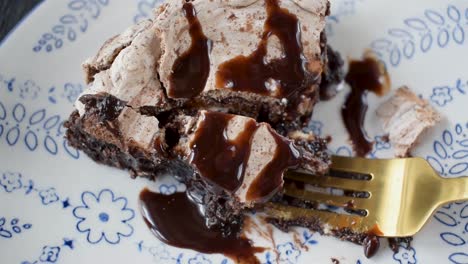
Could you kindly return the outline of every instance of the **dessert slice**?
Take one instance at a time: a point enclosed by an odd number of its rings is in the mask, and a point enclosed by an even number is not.
[[[283,137],[276,132],[266,123],[258,123],[253,118],[203,110],[188,114],[175,111],[168,116],[160,117],[142,115],[113,96],[108,94],[84,95],[80,100],[84,107],[84,113],[80,115],[76,110],[67,123],[67,139],[71,145],[82,150],[95,160],[99,162],[131,171],[132,175],[146,176],[152,178],[163,173],[170,173],[186,184],[190,194],[203,206],[209,225],[223,225],[234,219],[242,219],[241,213],[247,208],[251,208],[268,200],[281,189],[283,182],[283,174],[288,168],[306,170],[314,174],[323,174],[328,168],[329,160],[325,141],[310,134],[299,132],[292,133],[290,138]]]
[[[327,47],[324,32],[325,18],[329,11],[329,4],[327,0],[312,1],[282,0],[190,1],[178,0],[165,3],[156,11],[153,19],[141,22],[119,35],[107,41],[95,57],[85,61],[84,66],[89,87],[83,94],[108,93],[126,102],[128,106],[141,109],[154,115],[174,108],[214,110],[244,115],[265,121],[273,125],[288,121],[288,127],[298,127],[309,119],[314,105],[318,99],[318,89],[323,73],[325,78],[334,72],[324,70],[327,65]],[[76,106],[82,114],[83,105],[78,102]]]

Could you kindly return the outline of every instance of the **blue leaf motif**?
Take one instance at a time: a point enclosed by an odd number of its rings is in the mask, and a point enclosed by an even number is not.
[[[446,213],[441,211],[437,211],[434,216],[439,222],[443,224],[448,226],[452,226],[452,227],[457,225],[457,220],[453,218],[453,217]]]
[[[0,124],[0,138],[3,134],[4,128],[2,124]]]
[[[15,145],[17,142],[20,136],[20,131],[18,127],[13,127],[8,131],[6,135],[7,141],[7,143],[11,146]]]
[[[463,159],[468,158],[468,150],[457,150],[459,151],[455,151],[452,155],[453,158],[458,159]]]
[[[57,34],[63,35],[65,32],[65,27],[62,25],[57,25],[52,28],[52,32],[56,33]]]
[[[1,101],[0,103],[0,120],[5,120],[6,118],[6,113],[7,113],[5,108],[3,104],[2,103]]]
[[[76,17],[70,14],[66,14],[68,15],[65,15],[60,18],[60,22],[64,24],[73,24],[78,23],[78,21]]]
[[[438,141],[435,141],[433,147],[436,154],[442,159],[448,158],[447,157],[447,153],[444,146]]]
[[[468,147],[468,139],[464,139],[466,140],[462,140],[458,142],[459,145],[463,147]]]
[[[66,140],[63,141],[63,146],[65,150],[72,158],[77,159],[79,158],[79,151],[76,149],[68,146],[68,141]]]
[[[53,138],[48,135],[47,135],[44,140],[44,146],[48,152],[54,155],[56,155],[58,152],[58,148],[57,144]]]
[[[60,120],[60,116],[56,115],[53,116],[47,119],[43,126],[44,129],[49,130],[56,126],[58,124]]]
[[[75,0],[69,3],[69,8],[73,10],[80,10],[82,9],[86,6],[86,2],[83,0]]]
[[[393,66],[397,66],[400,62],[401,57],[401,53],[400,51],[396,46],[395,49],[394,47],[390,53],[390,62]]]
[[[462,162],[454,165],[449,169],[449,173],[454,174],[460,174],[467,170],[468,168],[468,162]]]
[[[6,238],[11,238],[13,236],[11,232],[0,227],[0,236]]]
[[[432,22],[438,25],[442,25],[446,22],[445,21],[444,17],[437,12],[432,10],[426,10],[425,12],[425,16]]]
[[[37,111],[32,114],[29,120],[29,124],[32,125],[38,124],[39,123],[44,120],[44,119],[46,115],[46,110],[44,109],[42,109]]]
[[[462,210],[461,209],[460,216],[462,218],[468,218],[468,202]]]
[[[411,41],[410,41],[404,45],[403,49],[403,53],[407,59],[409,59],[414,55],[415,51],[415,46],[413,42]]]
[[[54,46],[55,44],[55,48],[59,49],[60,48],[63,46],[63,42],[62,39],[58,39],[56,40]]]
[[[43,34],[42,38],[47,41],[52,39],[53,37],[53,35],[49,33],[44,33],[46,34]]]
[[[395,28],[388,30],[389,35],[394,36],[400,38],[413,38],[413,36],[407,31],[403,29]]]
[[[431,34],[425,34],[421,39],[420,44],[420,48],[424,53],[428,51],[431,47],[432,45],[433,39]]]
[[[460,12],[455,6],[451,5],[449,5],[447,9],[447,14],[450,19],[455,22],[460,22],[461,16]]]
[[[463,44],[464,42],[465,37],[465,33],[461,26],[459,25],[458,25],[453,29],[452,36],[452,37],[457,44]]]
[[[442,137],[445,144],[449,146],[452,145],[453,141],[453,137],[450,131],[446,130],[443,133]]]
[[[461,125],[459,124],[458,123],[455,127],[456,134],[460,135],[462,133],[462,129],[463,130]]]
[[[464,264],[468,263],[468,254],[460,252],[461,253],[454,253],[449,256],[449,259],[452,263],[457,264]]]
[[[444,174],[445,170],[441,163],[435,158],[431,156],[428,156],[426,159],[435,170],[440,174]]]
[[[67,36],[70,41],[74,41],[76,38],[76,32],[72,29],[70,28],[68,32]]]
[[[447,243],[453,246],[460,246],[466,244],[466,241],[462,238],[456,234],[449,232],[444,232],[440,234],[440,237]]]
[[[437,40],[439,46],[443,48],[444,47],[448,44],[449,40],[449,32],[445,29],[444,29],[439,32]]]
[[[22,122],[26,114],[26,110],[24,106],[21,104],[16,104],[14,108],[13,109],[13,116],[15,120],[19,123]]]
[[[390,40],[386,39],[379,39],[372,42],[371,47],[378,50],[382,50],[386,49],[390,47],[392,43]]]
[[[28,131],[25,136],[24,140],[27,147],[30,151],[34,151],[37,147],[38,145],[38,141],[37,137],[34,132],[30,131]]]
[[[415,29],[416,30],[422,31],[424,30],[428,30],[428,27],[426,23],[422,20],[418,18],[410,18],[404,20],[404,23],[411,28]]]

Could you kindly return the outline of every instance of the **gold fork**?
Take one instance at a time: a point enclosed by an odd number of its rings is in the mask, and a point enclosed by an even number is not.
[[[445,203],[468,199],[468,177],[448,179],[441,178],[432,168],[428,162],[421,158],[385,159],[375,159],[353,158],[333,156],[329,176],[317,176],[296,172],[287,172],[285,176],[286,180],[284,191],[286,195],[306,201],[335,206],[340,206],[347,209],[336,212],[332,212],[325,210],[288,206],[280,203],[268,203],[266,207],[266,213],[286,221],[300,219],[308,219],[326,224],[328,229],[337,230],[346,228],[358,233],[371,233],[384,237],[402,237],[411,236],[420,230],[438,207]],[[329,191],[334,189],[346,190],[339,193]],[[358,213],[348,214],[351,210]]]

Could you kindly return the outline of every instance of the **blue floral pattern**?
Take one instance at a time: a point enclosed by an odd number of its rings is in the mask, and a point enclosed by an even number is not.
[[[345,17],[350,16],[356,14],[357,5],[365,1],[363,0],[340,0],[333,2],[334,7],[336,4],[336,7],[333,13],[329,17],[328,15],[326,27],[327,37],[333,37],[335,33],[334,31],[334,27],[339,23],[341,23],[341,20]]]
[[[397,253],[394,253],[393,258],[393,259],[397,261],[401,264],[416,264],[417,262],[416,256],[416,252],[414,248],[410,247],[411,248],[407,248],[400,246]]]
[[[7,192],[11,192],[15,190],[20,189],[22,186],[21,175],[20,173],[4,172],[0,178],[0,185],[3,186],[4,190]]]
[[[82,205],[77,207],[73,211],[73,215],[79,220],[76,225],[77,231],[87,234],[87,241],[92,244],[96,244],[102,241],[112,244],[116,244],[119,243],[122,237],[130,237],[133,233],[133,228],[128,222],[133,219],[135,215],[134,210],[127,207],[127,199],[123,197],[115,197],[114,193],[108,189],[104,189],[97,195],[91,192],[83,192],[81,199]]]
[[[85,33],[88,29],[92,21],[96,21],[100,16],[103,9],[104,8],[109,5],[110,0],[69,0],[67,4],[69,12],[58,19],[58,23],[52,27],[50,31],[44,33],[33,47],[33,51],[37,53],[42,52],[50,53],[61,48],[68,42],[73,42],[78,38],[79,34]]]
[[[54,263],[58,260],[60,251],[60,247],[56,247],[44,246],[41,256],[39,258],[40,261],[43,262]]]
[[[8,94],[15,96],[25,102],[19,102],[9,105],[0,98],[0,141],[4,140],[9,146],[13,147],[22,143],[29,151],[33,152],[42,149],[52,155],[59,155],[61,150],[74,159],[78,159],[80,155],[79,151],[73,148],[69,147],[64,135],[65,129],[63,126],[65,119],[56,114],[48,113],[47,108],[33,109],[32,111],[28,106],[28,102],[41,99],[46,101],[51,104],[57,104],[62,101],[67,105],[72,104],[83,90],[83,85],[79,83],[65,83],[60,88],[52,87],[47,90],[42,89],[37,83],[29,79],[24,82],[20,82],[15,78],[7,78],[0,74],[0,90],[5,89]]]
[[[455,85],[452,86],[450,85],[434,87],[432,90],[432,95],[430,96],[430,100],[436,105],[440,107],[443,107],[454,100],[454,95],[458,98],[464,98],[461,96],[463,96],[467,95],[468,91],[468,81],[464,81],[460,78],[455,81]]]
[[[279,260],[282,262],[289,264],[293,264],[297,262],[297,260],[301,254],[301,251],[297,249],[293,243],[291,242],[286,242],[288,243],[281,244],[277,246],[277,249],[279,253]]]
[[[41,201],[42,204],[47,206],[53,204],[58,203],[61,198],[56,192],[55,188],[42,188],[35,186],[34,180],[28,179],[24,179],[21,173],[17,172],[7,172],[1,172],[0,181],[0,185],[6,193],[9,193],[23,191],[25,195],[36,194]],[[68,198],[62,201],[63,208],[69,207],[69,205]]]
[[[426,53],[435,48],[447,48],[451,42],[452,45],[463,45],[465,41],[465,32],[464,27],[468,20],[466,13],[468,9],[450,4],[443,10],[426,9],[421,16],[406,18],[403,22],[404,26],[389,29],[386,36],[373,41],[370,46],[376,55],[384,62],[387,67],[398,67],[405,59],[408,60],[415,56],[417,52]]]
[[[15,234],[19,234],[26,230],[30,229],[33,225],[28,223],[24,224],[20,224],[20,220],[18,218],[14,218],[9,221],[7,221],[5,217],[0,217],[0,237],[5,238],[12,238]]]
[[[460,123],[456,124],[453,130],[444,130],[440,138],[433,142],[433,154],[427,156],[426,158],[432,166],[435,169],[440,173],[438,174],[448,177],[455,177],[464,175],[468,170],[468,122],[466,123]]]

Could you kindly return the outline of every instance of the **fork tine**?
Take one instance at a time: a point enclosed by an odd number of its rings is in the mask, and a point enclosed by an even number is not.
[[[360,198],[341,196],[334,195],[323,193],[311,191],[303,189],[299,189],[294,186],[294,184],[286,184],[285,187],[285,193],[290,196],[300,199],[310,201],[314,201],[335,206],[345,207],[347,206],[353,209],[365,209],[369,207],[369,200],[365,198]]]
[[[375,164],[375,161],[370,161],[369,160],[369,159],[353,157],[333,156],[332,157],[332,162],[331,169],[343,171],[352,172],[363,174],[369,174],[369,167],[372,167],[372,162]]]
[[[365,191],[370,181],[347,179],[334,177],[324,176],[317,176],[293,171],[289,171],[285,174],[285,178],[318,186],[323,187],[329,187],[338,188],[346,190],[361,191]]]
[[[307,219],[312,221],[310,222],[315,222],[318,220],[319,224],[323,225],[326,224],[329,229],[333,230],[337,230],[345,228],[349,228],[353,231],[358,232],[366,231],[366,218],[361,216],[353,215],[347,215],[326,211],[302,208],[284,205],[273,203],[268,203],[265,208],[265,212],[277,218],[279,217],[285,221],[301,219]]]

